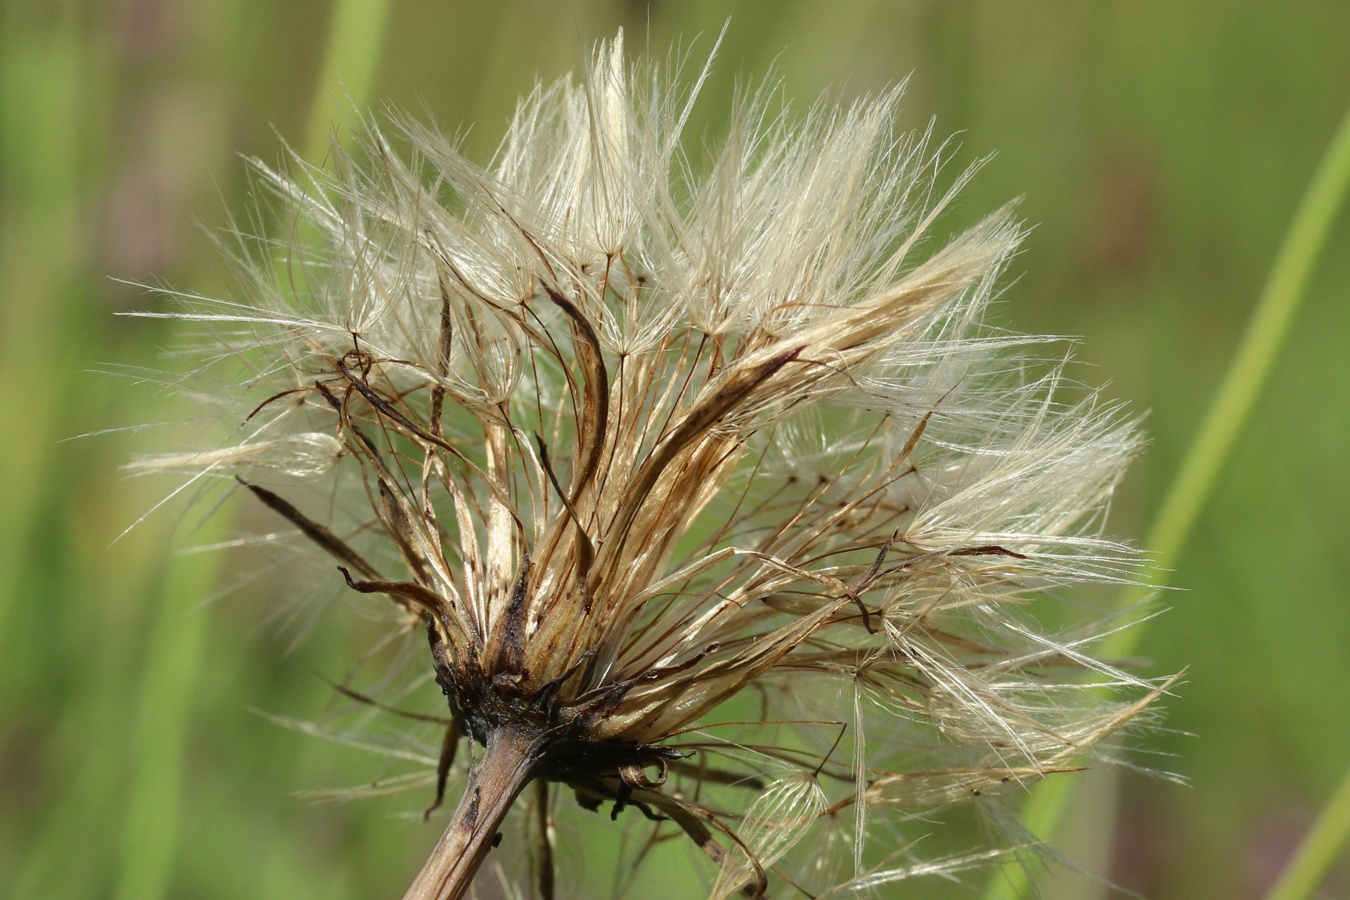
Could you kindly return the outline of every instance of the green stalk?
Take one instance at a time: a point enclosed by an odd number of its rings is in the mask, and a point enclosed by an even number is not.
[[[167,895],[179,830],[183,777],[192,702],[199,673],[210,610],[204,603],[217,581],[224,560],[220,552],[180,555],[171,562],[160,600],[153,614],[139,693],[139,706],[133,742],[126,814],[121,831],[122,845],[114,900],[154,900]],[[222,508],[195,537],[206,544],[224,536],[230,511]]]
[[[36,825],[33,843],[17,854],[11,883],[0,877],[0,893],[9,900],[40,900],[54,896],[88,896],[107,886],[107,869],[119,848],[90,846],[88,835],[116,833],[129,765],[128,708],[139,657],[142,615],[160,573],[147,560],[163,535],[124,541],[115,555],[105,552],[109,536],[105,528],[93,527],[77,538],[71,552],[70,597],[97,597],[99,605],[82,611],[80,633],[98,637],[80,642],[79,664],[98,677],[84,678],[62,707],[60,723],[43,740],[41,757],[51,771],[59,774],[61,792]]]
[[[325,50],[311,106],[304,148],[304,158],[317,165],[327,153],[333,124],[340,116],[342,106],[328,79],[340,78],[342,90],[355,108],[362,109],[368,105],[373,94],[390,7],[388,0],[335,0],[331,16]]]
[[[85,249],[81,213],[81,151],[86,146],[81,89],[93,66],[79,27],[80,10],[75,2],[53,3],[45,15],[26,12],[13,3],[0,6],[0,191],[5,197],[0,206],[0,286],[0,383],[6,386],[0,409],[0,456],[6,468],[0,491],[0,634],[10,634],[10,616],[21,599],[42,504],[53,481],[54,445],[60,437],[75,365],[62,349],[70,343],[66,327]],[[31,664],[28,648],[17,642],[0,657],[0,681]]]
[[[115,900],[152,900],[164,896],[169,886],[180,827],[187,738],[191,722],[191,699],[200,675],[208,611],[194,608],[209,595],[221,568],[220,553],[180,557],[172,564],[149,643],[141,683],[135,757],[132,769]],[[328,145],[328,127],[337,104],[327,80],[334,75],[342,76],[350,102],[361,106],[370,102],[389,5],[385,0],[336,0],[310,115],[305,149],[309,160],[322,160]],[[234,517],[231,503],[216,511],[203,531],[223,536]],[[197,540],[211,543],[211,539],[200,533]]]
[[[1266,896],[1266,900],[1304,900],[1312,895],[1324,879],[1350,837],[1350,769],[1347,768],[1334,792],[1274,885]]]
[[[1348,111],[1303,197],[1236,354],[1179,471],[1171,485],[1145,544],[1155,555],[1156,566],[1148,570],[1143,585],[1123,592],[1120,608],[1134,604],[1150,590],[1164,585],[1184,552],[1188,540],[1240,433],[1272,372],[1306,292],[1307,284],[1350,186],[1350,115]],[[1048,843],[1053,843],[1063,814],[1068,805],[1077,780],[1059,778],[1042,781],[1032,791],[1021,818],[1029,831]],[[986,900],[1015,900],[1027,894],[1028,870],[1010,861],[992,875],[983,895]],[[1143,623],[1116,633],[1099,648],[1103,657],[1114,658],[1133,656],[1146,630]]]

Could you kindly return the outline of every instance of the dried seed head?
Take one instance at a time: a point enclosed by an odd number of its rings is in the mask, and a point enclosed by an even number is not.
[[[935,195],[929,136],[894,133],[898,91],[839,110],[820,105],[798,122],[771,109],[768,89],[739,99],[726,143],[705,166],[685,158],[680,133],[695,95],[626,67],[621,38],[601,47],[580,83],[565,81],[526,97],[492,166],[480,169],[435,131],[400,119],[397,133],[414,151],[406,163],[374,124],[357,156],[290,176],[256,165],[302,236],[279,263],[271,243],[245,240],[233,255],[240,293],[222,301],[187,296],[181,318],[209,324],[221,347],[206,368],[240,362],[250,374],[224,397],[249,412],[234,446],[144,459],[136,469],[232,475],[339,564],[350,589],[391,598],[428,634],[432,665],[453,719],[444,769],[461,739],[485,746],[457,814],[409,897],[462,897],[506,812],[531,780],[569,786],[584,808],[631,806],[696,842],[714,863],[712,894],[761,894],[778,877],[818,895],[850,892],[945,867],[915,862],[896,825],[909,812],[1009,792],[1074,763],[1148,704],[1159,688],[1088,656],[1092,635],[1052,640],[1030,630],[1015,609],[1028,593],[1075,582],[1128,580],[1135,557],[1099,534],[1104,508],[1138,442],[1134,426],[1093,394],[1063,402],[1061,368],[1033,378],[1024,359],[1043,339],[1006,334],[983,323],[997,277],[1019,242],[1019,227],[1005,208],[931,253],[920,249],[955,190]],[[787,852],[812,832],[852,861],[841,866]],[[1078,676],[1086,669],[1135,690],[1133,699],[1107,704]],[[331,498],[320,505],[282,497],[300,479],[318,480]],[[261,482],[279,470],[291,479],[275,492]],[[950,870],[986,857],[953,857]],[[551,869],[537,883],[551,895]]]

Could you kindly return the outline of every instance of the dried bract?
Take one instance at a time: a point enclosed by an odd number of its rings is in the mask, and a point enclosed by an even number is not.
[[[368,124],[361,149],[325,171],[296,165],[293,177],[259,165],[259,181],[281,199],[294,240],[284,247],[244,238],[232,255],[239,293],[226,301],[184,296],[178,317],[207,325],[217,346],[202,371],[241,362],[251,374],[229,393],[243,425],[233,447],[147,458],[138,469],[230,475],[336,562],[350,590],[387,597],[424,631],[452,722],[440,779],[472,760],[457,811],[408,898],[462,898],[515,801],[534,803],[542,827],[532,891],[554,894],[552,835],[560,784],[590,811],[606,804],[647,836],[628,842],[638,855],[681,831],[706,854],[712,895],[764,896],[776,880],[818,895],[862,892],[908,875],[960,869],[989,854],[920,863],[904,830],[914,812],[1007,793],[1066,770],[1145,707],[1160,687],[1090,658],[1091,636],[1040,637],[1017,612],[1028,595],[1076,582],[1129,580],[1134,555],[1099,534],[1107,501],[1139,443],[1133,424],[1089,391],[1064,402],[1061,365],[1035,377],[1031,351],[1045,344],[985,325],[985,311],[1021,233],[1007,208],[936,248],[929,234],[956,190],[933,191],[941,150],[894,130],[899,91],[837,109],[822,104],[797,120],[776,110],[771,88],[739,98],[726,139],[706,164],[686,158],[680,137],[696,93],[627,66],[620,39],[599,48],[588,73],[526,97],[491,167],[475,166],[434,130],[399,120],[395,141]],[[322,484],[327,500],[298,499],[305,479]],[[1126,688],[1127,700],[1103,702],[1101,683]],[[788,853],[807,838],[815,853]]]

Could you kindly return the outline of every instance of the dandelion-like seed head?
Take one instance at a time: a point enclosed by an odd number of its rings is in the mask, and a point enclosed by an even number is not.
[[[775,880],[823,897],[865,892],[907,876],[966,868],[985,854],[919,862],[902,829],[917,812],[1008,792],[1064,770],[1144,708],[1160,688],[1090,657],[1091,634],[1044,638],[1017,613],[1028,594],[1085,581],[1128,580],[1135,557],[1100,534],[1104,509],[1139,441],[1133,423],[1089,392],[1065,402],[1061,366],[1037,377],[1032,352],[1044,343],[987,326],[984,314],[1021,233],[1008,208],[939,246],[933,224],[955,193],[933,187],[942,149],[894,129],[899,91],[795,118],[776,110],[772,87],[739,97],[726,139],[707,162],[686,157],[681,135],[697,92],[625,63],[621,38],[599,47],[586,73],[525,97],[491,166],[475,166],[433,129],[397,119],[397,139],[413,149],[407,162],[377,125],[366,126],[362,148],[325,169],[256,170],[286,211],[294,242],[242,241],[230,252],[238,293],[225,301],[188,297],[180,317],[209,325],[214,342],[202,370],[239,363],[248,374],[225,398],[241,409],[233,445],[143,459],[138,470],[230,475],[338,565],[350,590],[385,597],[403,611],[403,627],[423,629],[450,723],[438,780],[467,769],[459,807],[408,898],[462,898],[513,803],[531,803],[547,823],[564,786],[582,807],[639,822],[638,854],[669,834],[686,836],[706,855],[712,896],[764,896]],[[552,827],[540,828],[535,892],[552,897]],[[1080,677],[1085,670],[1135,693],[1111,703]],[[808,835],[819,853],[788,855]]]

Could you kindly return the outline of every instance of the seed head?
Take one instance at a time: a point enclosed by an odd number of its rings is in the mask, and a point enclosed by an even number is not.
[[[1160,688],[1089,657],[1092,634],[1045,638],[1022,620],[1023,600],[1076,582],[1128,580],[1134,555],[1098,534],[1109,497],[1139,445],[1134,425],[1090,391],[1064,401],[1062,365],[1037,376],[1032,352],[1046,343],[990,327],[985,313],[1021,231],[1006,207],[941,246],[931,234],[957,188],[937,193],[930,136],[895,133],[898,90],[839,109],[820,104],[798,120],[776,109],[772,87],[738,98],[725,142],[704,161],[687,157],[680,138],[703,76],[687,92],[625,63],[621,37],[600,47],[578,84],[568,80],[525,97],[491,166],[471,164],[436,130],[398,118],[389,137],[372,123],[352,156],[335,149],[332,170],[256,168],[260,182],[278,197],[295,240],[242,239],[231,252],[237,293],[221,301],[186,295],[179,317],[208,325],[217,349],[202,351],[202,374],[237,366],[246,378],[219,378],[241,424],[232,446],[142,459],[139,469],[231,476],[335,562],[350,590],[384,596],[427,636],[430,665],[450,707],[441,788],[463,742],[472,760],[459,809],[408,897],[464,897],[510,807],[520,798],[540,814],[534,892],[553,896],[551,822],[564,785],[584,810],[608,809],[644,830],[629,846],[639,857],[667,835],[686,835],[706,854],[712,896],[763,896],[776,881],[818,897],[860,893],[913,874],[954,871],[991,857],[985,852],[920,863],[913,854],[913,816],[959,802],[987,803],[1065,770],[1149,704]],[[1127,701],[1104,703],[1082,672],[1136,691]],[[808,837],[812,853],[787,855]]]

